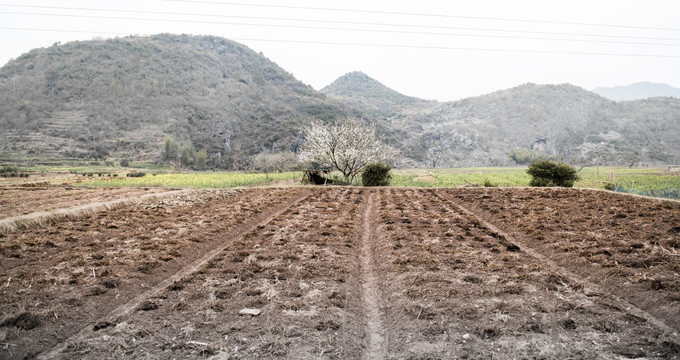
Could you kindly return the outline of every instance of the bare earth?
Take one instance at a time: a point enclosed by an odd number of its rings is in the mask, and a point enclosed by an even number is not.
[[[132,358],[165,359],[205,358],[224,359],[426,359],[472,358],[563,359],[680,358],[680,203],[639,198],[603,192],[566,189],[378,189],[329,187],[325,188],[238,189],[184,193],[41,227],[9,233],[0,237],[0,359],[109,359]],[[42,192],[14,190],[0,194],[2,206],[19,208],[12,199],[40,202]],[[68,206],[101,200],[107,189],[63,197],[57,203]]]
[[[41,212],[97,202],[103,202],[118,199],[162,192],[168,190],[160,188],[119,188],[95,189],[68,187],[43,187],[39,186],[35,187],[26,187],[0,188],[0,219],[28,214],[36,212]]]

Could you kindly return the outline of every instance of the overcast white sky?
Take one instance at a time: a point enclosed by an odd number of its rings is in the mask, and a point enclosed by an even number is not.
[[[41,1],[25,0],[0,0],[0,65],[34,48],[49,46],[58,41],[86,40],[136,34],[177,33],[214,35],[236,40],[263,54],[302,81],[319,89],[347,72],[360,70],[391,88],[408,95],[444,101],[479,95],[529,82],[544,84],[570,83],[590,90],[598,86],[618,86],[642,81],[661,82],[680,88],[680,0],[574,0],[564,1],[512,0],[469,0],[465,1],[395,0],[358,1],[302,0],[273,1],[269,0],[189,0],[102,0],[94,1],[64,0]]]

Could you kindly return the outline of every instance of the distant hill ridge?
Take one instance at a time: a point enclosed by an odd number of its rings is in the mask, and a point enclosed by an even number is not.
[[[452,102],[429,101],[404,95],[359,72],[347,73],[319,92],[301,82],[267,58],[238,43],[217,37],[166,35],[74,42],[29,51],[0,69],[0,152],[102,159],[127,157],[136,160],[159,160],[164,136],[172,136],[178,143],[207,150],[209,166],[225,169],[248,169],[254,155],[264,151],[296,150],[303,140],[301,130],[313,120],[327,121],[354,115],[376,124],[391,146],[399,151],[395,165],[443,167],[516,164],[507,154],[516,149],[539,152],[577,164],[594,164],[597,155],[601,164],[680,163],[680,100],[672,97],[655,97],[642,100],[616,102],[570,84],[552,85],[527,84],[485,95]]]
[[[72,42],[30,51],[0,68],[0,151],[42,154],[71,157],[128,157],[141,160],[158,160],[164,137],[171,136],[184,145],[208,150],[209,165],[229,169],[247,168],[252,156],[263,151],[295,149],[301,140],[300,129],[314,119],[327,120],[361,113],[338,101],[331,100],[300,81],[263,56],[238,43],[217,37],[163,34],[149,37],[130,37],[102,40]]]
[[[593,90],[593,92],[610,99],[617,101],[635,100],[644,99],[652,97],[671,97],[680,98],[680,89],[662,83],[640,82],[625,86],[607,87],[598,87]]]
[[[381,117],[393,115],[397,112],[409,109],[421,109],[435,103],[434,101],[428,101],[402,94],[386,86],[360,71],[354,71],[346,74],[340,77],[330,84],[320,90],[320,92],[374,116]]]
[[[576,86],[568,84],[554,85],[523,84],[514,88],[452,102],[424,102],[400,103],[390,106],[386,98],[380,99],[380,114],[384,116],[383,122],[391,125],[403,153],[422,166],[443,167],[514,164],[507,154],[514,149],[543,152],[556,158],[585,165],[594,163],[597,155],[602,163],[626,165],[639,162],[668,163],[680,162],[680,139],[676,136],[680,131],[680,99],[668,98],[656,98],[618,103]],[[362,79],[374,85],[369,77],[352,76],[352,83],[343,79],[342,84],[355,84],[358,90],[322,90],[329,96],[370,112],[372,104],[362,90],[367,87],[357,82]]]

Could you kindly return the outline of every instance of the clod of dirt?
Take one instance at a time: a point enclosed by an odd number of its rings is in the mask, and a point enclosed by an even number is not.
[[[654,290],[660,290],[664,288],[665,287],[662,281],[658,280],[654,280],[652,281],[651,282],[651,289]]]
[[[116,325],[108,321],[102,321],[100,322],[99,322],[93,326],[93,331],[95,331],[95,332],[102,329],[110,327]]]
[[[507,251],[513,252],[517,252],[521,250],[517,245],[513,244],[507,244],[506,247]]]
[[[152,301],[147,301],[140,305],[139,309],[143,311],[148,311],[155,310],[159,308],[159,305]]]
[[[494,327],[488,327],[490,328],[486,328],[478,330],[477,333],[478,336],[483,339],[493,339],[501,335],[500,330]]]
[[[184,285],[181,283],[175,281],[169,288],[170,291],[180,291],[184,289]]]
[[[24,311],[12,316],[12,315],[6,318],[0,323],[0,327],[4,327],[13,326],[21,330],[31,330],[39,326],[40,326],[41,322],[39,317],[29,312]]]
[[[120,279],[118,278],[105,278],[100,281],[103,286],[108,289],[110,289],[118,287],[120,283]]]
[[[660,355],[667,358],[671,358],[680,354],[680,344],[670,341],[664,341],[661,345],[661,350],[660,348],[659,355]]]
[[[318,323],[314,328],[318,331],[324,331],[328,329],[336,330],[340,328],[340,324],[332,320],[325,320],[327,321],[322,321]]]
[[[566,319],[562,321],[561,320],[560,324],[564,329],[569,330],[573,330],[577,328],[577,326],[575,322],[571,319]]]
[[[85,292],[84,296],[95,296],[105,294],[107,291],[107,289],[102,286],[93,286]]]
[[[258,316],[261,312],[261,310],[259,309],[244,308],[239,311],[239,315],[243,315]]]

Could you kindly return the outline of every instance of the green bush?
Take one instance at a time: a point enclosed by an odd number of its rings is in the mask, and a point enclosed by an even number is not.
[[[374,163],[366,166],[362,173],[362,186],[388,186],[391,179],[389,172],[391,170],[391,166],[378,163]]]
[[[549,186],[572,187],[575,182],[578,181],[579,177],[575,168],[565,163],[558,162],[547,160],[540,160],[531,164],[526,172],[532,177],[532,179],[529,186],[545,187]]]
[[[120,161],[120,166],[123,167],[129,167],[130,165],[130,161],[126,158],[122,158]]]
[[[616,184],[611,182],[607,182],[604,186],[605,189],[608,190],[612,191],[616,188]]]
[[[491,182],[489,179],[485,179],[483,185],[485,187],[496,187],[497,185]]]
[[[128,173],[125,175],[128,177],[143,177],[147,174],[143,172],[133,171],[134,172]]]

